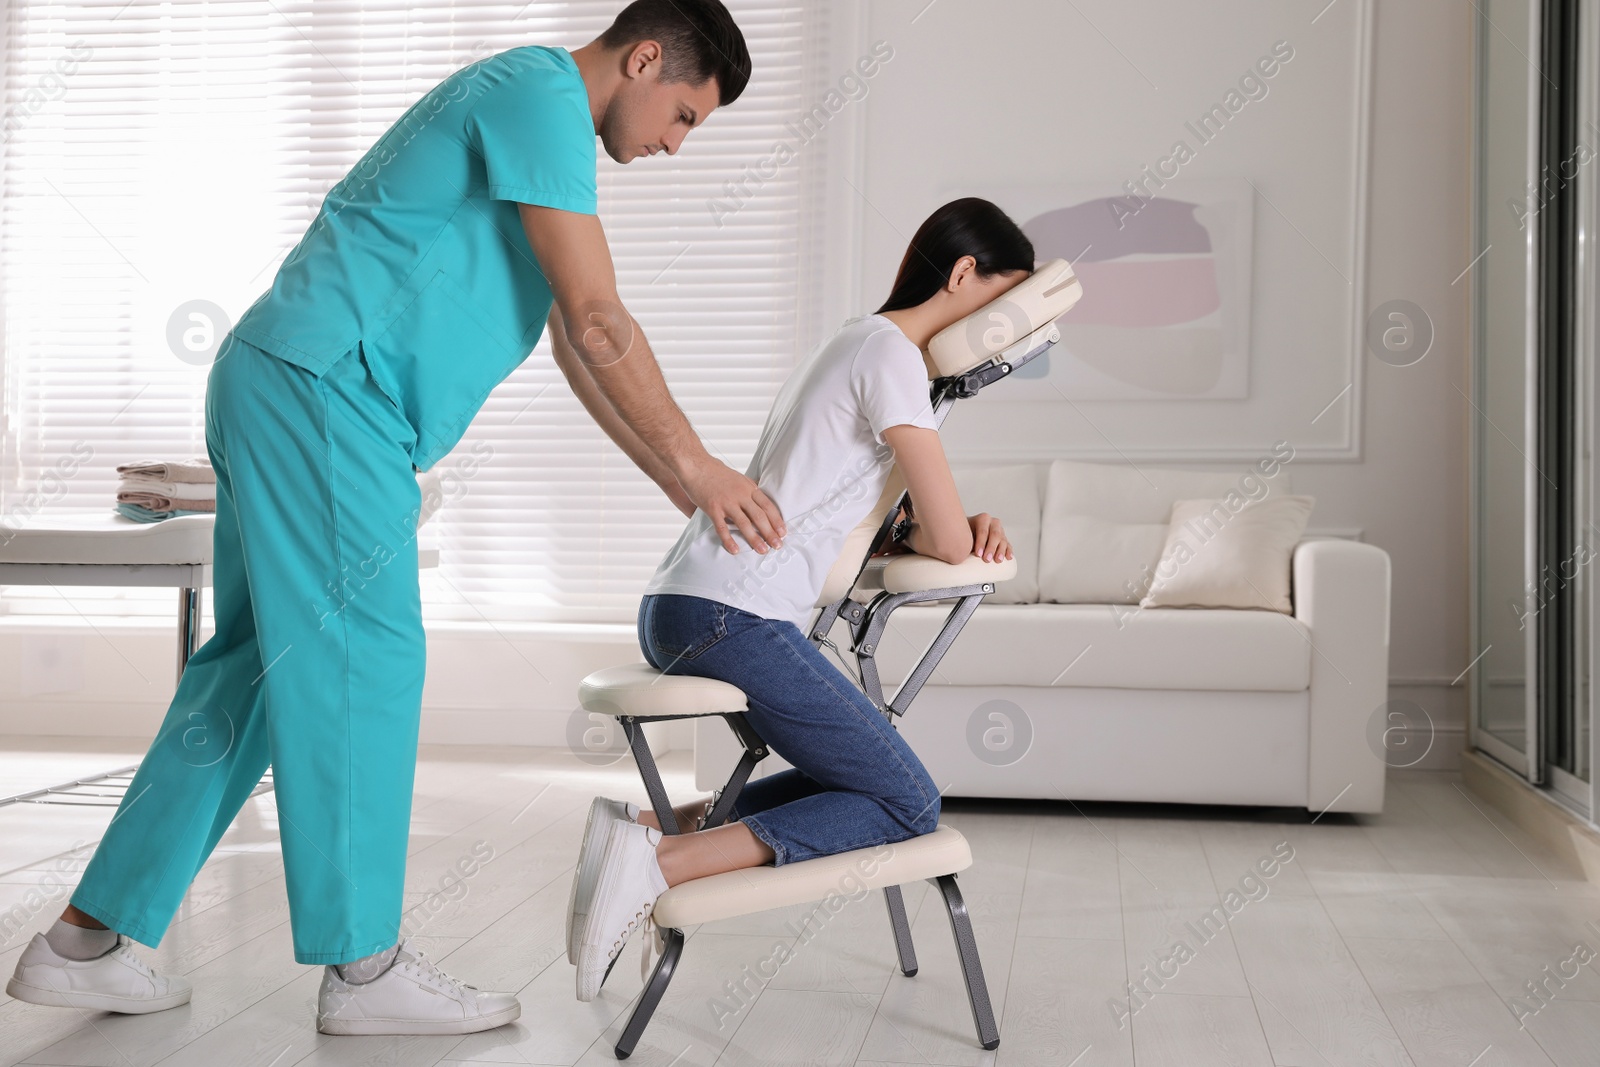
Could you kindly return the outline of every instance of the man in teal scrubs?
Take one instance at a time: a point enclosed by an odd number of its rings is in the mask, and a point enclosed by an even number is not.
[[[217,634],[192,657],[164,723],[61,920],[26,948],[7,991],[20,1000],[98,1010],[148,1013],[188,1001],[186,981],[154,972],[130,949],[128,939],[157,946],[191,882],[270,763],[274,776],[295,960],[326,965],[317,1021],[323,1033],[469,1034],[518,1016],[516,997],[464,987],[399,938],[425,652],[414,535],[421,502],[413,469],[428,469],[455,445],[490,391],[527,357],[549,322],[556,359],[588,410],[686,514],[698,506],[715,519],[730,552],[733,525],[758,552],[781,545],[782,516],[753,482],[711,457],[671,398],[643,333],[622,306],[596,207],[595,139],[620,163],[661,151],[675,153],[690,130],[741,94],[751,69],[743,36],[719,0],[638,0],[601,37],[574,52],[532,45],[497,54],[455,73],[416,102],[327,196],[314,223],[225,341],[210,374],[206,402],[207,445],[217,476],[214,581]]]

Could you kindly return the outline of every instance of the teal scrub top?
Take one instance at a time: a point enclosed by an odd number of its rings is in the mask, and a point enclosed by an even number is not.
[[[549,314],[553,296],[522,229],[518,202],[589,214],[597,213],[595,134],[585,85],[570,53],[560,47],[526,46],[498,53],[452,74],[415,103],[327,195],[311,227],[281,265],[270,287],[232,327],[238,338],[320,376],[337,358],[359,346],[375,381],[401,409],[418,435],[411,450],[414,465],[426,470],[455,445],[491,390],[513,371],[537,345]]]

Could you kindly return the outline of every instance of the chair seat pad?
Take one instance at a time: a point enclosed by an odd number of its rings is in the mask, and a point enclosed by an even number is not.
[[[643,662],[601,669],[585,677],[579,687],[580,704],[586,710],[616,716],[650,717],[655,716],[697,716],[748,711],[747,697],[737,686],[715,679],[685,675],[665,675]]]
[[[865,891],[964,871],[972,862],[970,847],[961,833],[949,825],[939,825],[933,832],[903,841],[776,866],[748,868],[700,878],[670,887],[656,901],[652,915],[662,928],[677,928],[840,896],[854,896]]]
[[[0,563],[91,565],[203,565],[212,563],[214,515],[177,516],[157,522],[140,523],[113,513],[69,515],[34,514],[15,527],[7,522],[0,530]]]
[[[891,593],[918,592],[933,589],[1002,582],[1015,577],[1017,572],[1017,559],[991,562],[972,555],[957,565],[930,557],[912,554],[875,558],[862,574],[856,588],[860,591],[884,590]]]

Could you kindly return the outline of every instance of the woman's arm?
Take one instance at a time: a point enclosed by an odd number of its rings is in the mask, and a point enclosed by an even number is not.
[[[914,552],[956,564],[974,553],[974,531],[963,511],[954,480],[937,431],[907,424],[888,427],[883,432],[884,440],[889,444],[906,481],[913,505],[914,519],[906,542]]]
[[[993,562],[1013,558],[1013,552],[999,519],[986,513],[965,517],[938,432],[909,424],[886,428],[883,436],[894,452],[910,492],[910,531],[901,543],[917,554],[929,556],[954,564],[974,555]]]

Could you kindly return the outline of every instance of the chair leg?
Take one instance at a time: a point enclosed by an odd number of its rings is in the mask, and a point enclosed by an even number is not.
[[[943,894],[962,967],[975,1024],[982,1049],[993,1050],[999,1046],[999,1035],[982,970],[977,947],[965,904],[952,873],[929,880],[935,882]]]
[[[661,829],[664,834],[676,834],[680,832],[672,806],[665,790],[645,736],[642,722],[631,716],[619,716],[618,721],[622,726]]]
[[[911,932],[900,886],[885,886],[884,892],[902,973],[908,978],[916,975],[918,968]]]
[[[682,931],[675,928],[663,929],[664,949],[614,1049],[615,1058],[625,1059],[630,1056],[661,999],[672,977],[681,954],[684,938]]]

